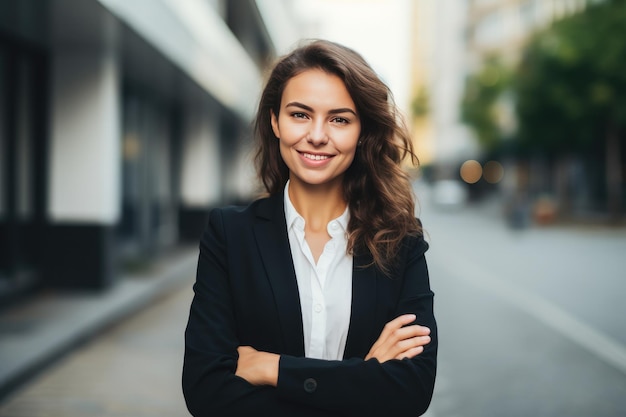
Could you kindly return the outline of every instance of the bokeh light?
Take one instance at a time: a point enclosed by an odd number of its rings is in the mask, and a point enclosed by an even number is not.
[[[485,181],[491,184],[496,184],[500,182],[504,176],[504,168],[500,162],[491,160],[486,163],[483,168],[483,177]]]
[[[473,184],[479,181],[482,175],[482,166],[478,161],[474,160],[466,160],[462,165],[460,169],[460,176],[466,183]]]

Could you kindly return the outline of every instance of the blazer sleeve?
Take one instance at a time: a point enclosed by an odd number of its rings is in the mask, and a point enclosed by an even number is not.
[[[194,285],[194,297],[191,305],[189,318],[185,334],[185,349],[182,380],[182,386],[187,408],[193,416],[246,416],[259,414],[277,416],[337,416],[342,414],[325,412],[314,405],[299,404],[280,397],[275,387],[254,386],[236,375],[238,341],[226,259],[225,231],[220,210],[212,210],[209,216],[209,223],[201,239],[196,281]]]
[[[431,341],[421,354],[411,359],[392,360],[381,363],[374,359],[352,358],[340,361],[327,361],[282,355],[279,366],[278,393],[281,398],[288,398],[306,407],[314,405],[321,408],[353,416],[373,415],[414,416],[423,414],[429,406],[433,393],[435,378],[438,337],[436,324],[433,312],[433,293],[430,288],[427,267],[424,253],[428,246],[422,238],[409,239],[407,246],[406,266],[402,275],[403,283],[398,304],[395,311],[395,316],[407,313],[416,313],[416,322],[431,328]]]

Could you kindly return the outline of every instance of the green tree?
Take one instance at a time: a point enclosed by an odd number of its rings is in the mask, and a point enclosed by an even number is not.
[[[575,153],[589,156],[602,150],[606,175],[606,193],[609,212],[616,218],[621,214],[623,198],[623,173],[624,131],[626,127],[626,2],[622,0],[606,0],[588,7],[585,11],[559,21],[547,29],[536,34],[527,47],[516,74],[514,82],[519,127],[518,136],[519,144],[530,152],[551,156],[567,153]]]
[[[461,118],[473,131],[482,149],[489,153],[498,151],[506,137],[511,133],[507,125],[506,119],[503,115],[507,106],[507,92],[510,88],[511,72],[497,55],[490,55],[485,61],[478,72],[470,75],[466,79],[464,93],[461,105]]]

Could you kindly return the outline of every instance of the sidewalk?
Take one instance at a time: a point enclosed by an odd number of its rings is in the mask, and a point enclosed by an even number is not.
[[[121,276],[118,282],[108,290],[100,293],[86,292],[73,292],[45,293],[25,303],[14,307],[0,313],[0,403],[13,390],[69,351],[114,324],[146,307],[159,298],[186,284],[190,285],[194,281],[197,258],[197,247],[186,246],[165,255],[145,271]]]

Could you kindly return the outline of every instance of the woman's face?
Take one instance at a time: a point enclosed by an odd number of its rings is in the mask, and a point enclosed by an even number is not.
[[[290,170],[290,180],[292,184],[311,185],[332,185],[341,184],[341,179],[354,158],[361,128],[361,124],[355,105],[342,80],[337,76],[318,69],[309,69],[288,80],[282,95],[281,104],[278,116],[272,113],[271,122],[275,136],[279,139],[281,156]]]

